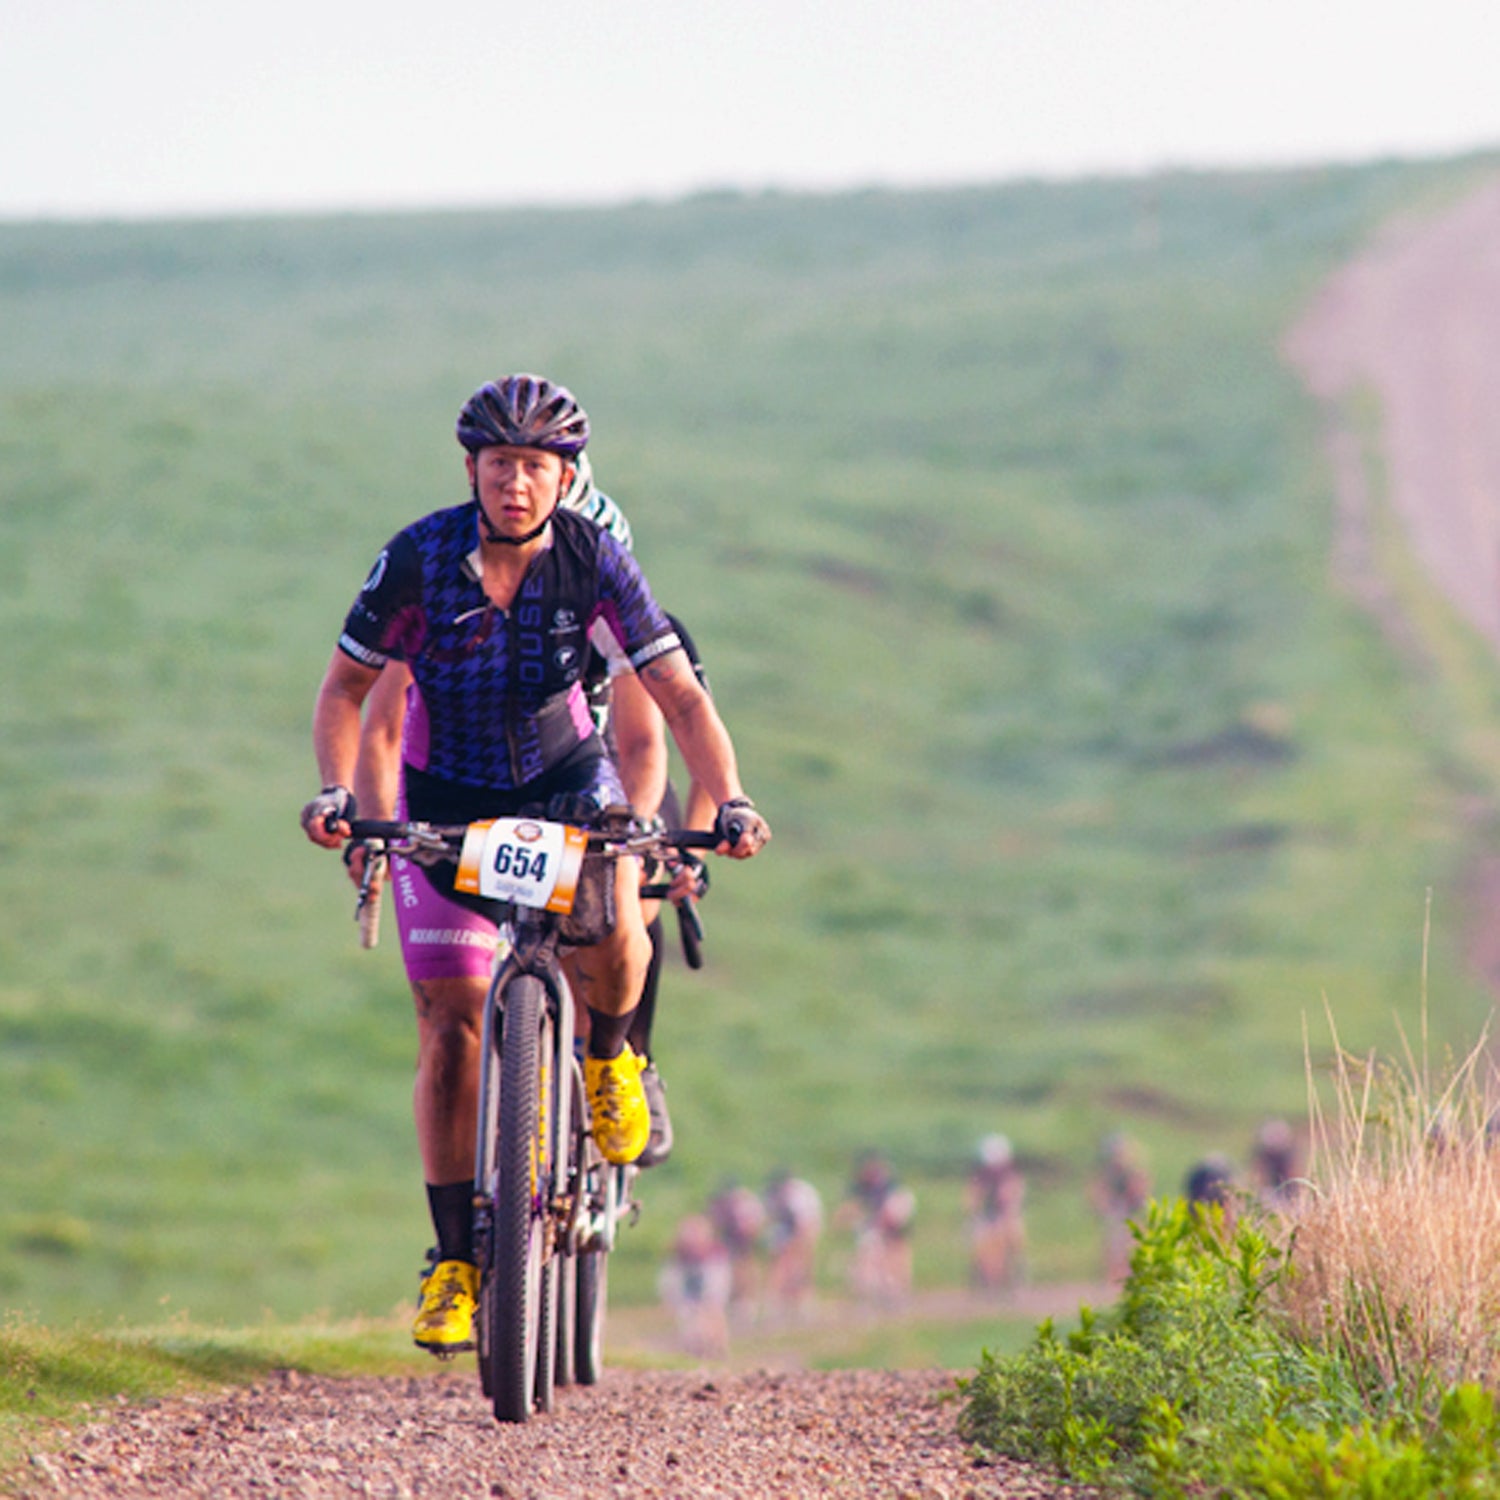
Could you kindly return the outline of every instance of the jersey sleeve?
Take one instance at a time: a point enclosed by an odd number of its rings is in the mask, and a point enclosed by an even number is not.
[[[654,659],[680,647],[681,641],[672,621],[658,603],[634,558],[608,532],[600,536],[599,565],[599,606],[595,623],[602,623],[618,644],[632,668],[638,670]]]
[[[420,619],[421,563],[414,541],[402,532],[381,551],[348,613],[338,642],[340,649],[356,661],[379,670],[391,659],[402,660],[408,655]]]

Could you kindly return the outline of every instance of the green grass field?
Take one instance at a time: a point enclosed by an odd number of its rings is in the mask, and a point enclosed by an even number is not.
[[[979,1133],[1004,1129],[1029,1163],[1033,1275],[1081,1280],[1098,1260],[1082,1189],[1099,1135],[1120,1126],[1144,1140],[1163,1191],[1207,1148],[1242,1156],[1263,1114],[1302,1112],[1304,1016],[1322,1055],[1326,1000],[1348,1046],[1390,1048],[1417,1022],[1426,895],[1434,900],[1429,1010],[1434,1047],[1469,1048],[1491,1004],[1463,968],[1461,876],[1495,797],[1496,670],[1411,578],[1446,671],[1412,681],[1328,578],[1330,500],[1312,410],[1275,346],[1316,281],[1392,211],[1444,199],[1492,161],[822,198],[724,196],[617,210],[131,225],[0,225],[0,1303],[53,1324],[379,1317],[409,1295],[428,1234],[408,1110],[414,1035],[395,942],[359,952],[341,868],[301,839],[295,811],[316,786],[307,733],[313,694],[345,611],[379,546],[409,518],[464,496],[452,416],[482,378],[530,367],[571,383],[594,417],[596,473],[628,510],[657,593],[691,624],[775,843],[763,861],[716,871],[705,972],[668,974],[658,1047],[680,1140],[613,1275],[616,1297],[646,1299],[672,1226],[722,1179],[793,1165],[838,1198],[854,1151],[880,1144],[919,1192],[918,1278],[933,1285],[962,1278],[961,1173]]]

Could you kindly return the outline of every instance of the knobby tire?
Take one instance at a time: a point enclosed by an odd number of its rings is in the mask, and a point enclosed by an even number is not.
[[[574,1220],[564,1250],[557,1259],[556,1385],[567,1386],[577,1383],[578,1273],[580,1226],[580,1221],[587,1221],[590,1211],[588,1158],[592,1148],[589,1131],[590,1117],[580,1060],[565,1068],[563,1085],[568,1091],[569,1102],[568,1159],[559,1165],[559,1180],[567,1183],[572,1196]]]
[[[526,974],[509,981],[504,992],[496,1152],[497,1177],[484,1297],[486,1385],[497,1421],[522,1423],[529,1418],[536,1397],[545,1295],[546,1210],[551,1191],[552,1155],[545,1132],[542,1079],[544,1061],[550,1065],[552,1023],[542,982]],[[543,1370],[550,1404],[550,1350]]]
[[[562,1261],[554,1254],[546,1257],[541,1271],[542,1281],[536,1336],[537,1347],[533,1391],[534,1408],[537,1412],[550,1413],[555,1409],[555,1394],[557,1367],[557,1335],[560,1306],[560,1284]]]

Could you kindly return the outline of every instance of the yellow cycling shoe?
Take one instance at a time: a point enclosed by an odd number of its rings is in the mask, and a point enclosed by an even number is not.
[[[640,1076],[646,1062],[627,1045],[618,1057],[606,1060],[586,1057],[584,1062],[585,1080],[591,1114],[593,1138],[607,1161],[621,1165],[634,1162],[646,1147],[651,1127],[649,1104]]]
[[[413,1325],[413,1342],[440,1356],[450,1356],[475,1347],[474,1326],[479,1287],[478,1267],[462,1260],[439,1261],[423,1280],[418,1312]]]

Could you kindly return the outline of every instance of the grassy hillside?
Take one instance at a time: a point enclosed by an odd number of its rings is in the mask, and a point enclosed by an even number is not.
[[[1098,1135],[1120,1125],[1145,1139],[1164,1188],[1205,1148],[1241,1153],[1262,1113],[1301,1107],[1303,1017],[1332,1004],[1347,1044],[1392,1046],[1394,1011],[1415,1020],[1425,895],[1434,890],[1433,1037],[1468,1046],[1489,1006],[1458,958],[1467,818],[1494,788],[1454,746],[1498,711],[1488,663],[1457,710],[1439,682],[1409,682],[1369,624],[1327,586],[1330,504],[1310,407],[1276,355],[1276,338],[1320,276],[1392,210],[1458,188],[1476,163],[816,199],[726,197],[609,211],[0,229],[0,1184],[0,1300],[51,1320],[380,1313],[406,1295],[427,1236],[408,1112],[413,1035],[395,942],[360,953],[340,868],[301,840],[294,812],[315,784],[307,733],[312,696],[344,612],[379,545],[407,519],[463,497],[452,415],[481,378],[533,367],[573,384],[594,416],[596,472],[628,509],[657,592],[692,625],[776,843],[764,861],[719,871],[709,909],[710,968],[669,974],[660,1050],[680,1137],[615,1283],[643,1297],[674,1219],[731,1172],[753,1180],[788,1162],[837,1197],[854,1150],[880,1143],[919,1189],[919,1275],[960,1276],[959,1176],[980,1131],[1008,1131],[1031,1164],[1035,1274],[1091,1275],[1096,1255],[1081,1189]]]

